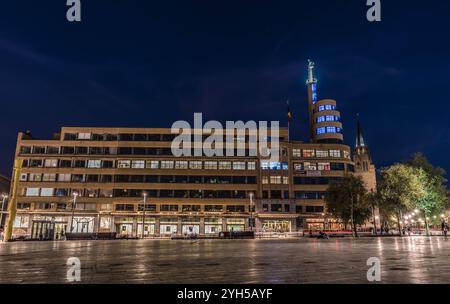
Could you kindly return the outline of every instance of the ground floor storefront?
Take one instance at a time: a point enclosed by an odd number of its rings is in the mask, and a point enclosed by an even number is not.
[[[148,238],[153,237],[194,236],[216,237],[222,232],[254,231],[260,233],[290,233],[310,229],[322,229],[336,225],[322,218],[300,217],[295,214],[258,214],[254,216],[222,216],[150,215],[146,216],[131,214],[74,214],[55,215],[49,214],[18,214],[14,222],[13,235],[42,240],[63,239],[66,233],[114,233],[119,237]]]

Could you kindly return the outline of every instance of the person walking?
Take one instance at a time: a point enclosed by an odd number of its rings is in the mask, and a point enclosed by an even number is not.
[[[444,223],[444,227],[443,230],[445,238],[446,240],[447,238],[448,230],[449,228],[448,223]]]

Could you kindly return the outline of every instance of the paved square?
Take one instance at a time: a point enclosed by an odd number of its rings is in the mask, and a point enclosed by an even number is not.
[[[338,239],[322,240],[305,238],[299,239],[251,240],[129,240],[93,241],[27,242],[0,243],[0,283],[67,283],[66,275],[68,268],[66,264],[68,257],[78,257],[81,261],[81,283],[367,283],[366,274],[369,267],[365,264],[369,257],[377,257],[381,260],[382,283],[450,283],[450,240],[446,240],[442,237],[408,237],[400,238],[389,237],[385,238]]]

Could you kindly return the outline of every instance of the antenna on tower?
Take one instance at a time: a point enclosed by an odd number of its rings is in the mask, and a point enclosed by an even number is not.
[[[309,59],[308,60],[308,78],[306,82],[306,84],[308,84],[317,83],[317,79],[313,77],[315,76],[314,75],[313,71],[315,66],[315,63]]]

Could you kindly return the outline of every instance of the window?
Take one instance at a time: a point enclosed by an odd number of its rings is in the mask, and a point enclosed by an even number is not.
[[[145,211],[156,212],[156,205],[154,204],[145,204]],[[144,204],[138,204],[138,211],[143,211],[144,209]]]
[[[189,164],[189,168],[192,169],[202,169],[202,162],[200,161],[190,161]]]
[[[282,179],[283,177],[283,184],[287,185],[289,182],[289,180],[287,176],[283,176]]]
[[[320,127],[316,129],[316,134],[318,135],[326,133],[326,131],[325,127]]]
[[[321,116],[317,117],[317,123],[324,122],[325,120],[325,116]]]
[[[130,168],[131,166],[131,161],[129,160],[119,160],[118,163],[118,168]]]
[[[36,203],[35,206],[36,209],[50,209],[52,208],[51,203]]]
[[[318,170],[321,171],[330,171],[330,163],[318,163]]]
[[[222,212],[223,210],[223,206],[221,205],[205,205],[204,207],[204,211],[207,212]]]
[[[268,184],[269,182],[268,176],[262,176],[262,184]]]
[[[341,153],[340,150],[331,150],[329,151],[330,157],[336,158],[340,158],[341,157]]]
[[[150,160],[152,161],[147,161],[146,164],[146,168],[157,169],[159,169],[159,161],[155,160]]]
[[[308,171],[313,171],[317,170],[317,164],[315,163],[305,162],[304,165],[304,169]]]
[[[245,212],[245,206],[243,205],[227,205],[226,210],[228,212]]]
[[[164,205],[160,205],[160,211],[163,212],[177,212],[178,210],[178,205],[170,205],[162,204]]]
[[[71,160],[60,160],[59,164],[60,168],[69,168],[73,165],[72,164]]]
[[[282,212],[282,205],[280,204],[271,204],[271,212]]]
[[[32,167],[42,167],[42,160],[35,159],[31,159],[29,163],[29,166]]]
[[[201,209],[200,205],[182,205],[182,212],[200,212],[201,210]]]
[[[44,163],[44,166],[47,167],[57,167],[58,163],[58,160],[56,159],[46,159]]]
[[[56,174],[45,173],[44,175],[43,173],[43,181],[45,182],[49,182],[49,181],[51,182],[56,181]]]
[[[74,167],[77,168],[85,168],[86,166],[86,161],[84,160],[75,160],[74,163]]]
[[[306,212],[309,213],[323,213],[324,209],[323,206],[306,206]]]
[[[308,150],[303,150],[303,157],[308,158],[315,157],[315,150],[310,150],[306,149]]]
[[[329,155],[327,150],[316,150],[316,157],[321,158],[325,158],[329,156],[327,155]]]
[[[134,211],[134,205],[130,204],[118,204],[115,206],[115,210],[118,211]]]
[[[91,137],[91,133],[78,133],[77,139],[80,140],[89,140]]]
[[[349,159],[350,159],[350,153],[348,151],[344,150],[343,153],[344,158]]]
[[[70,182],[71,178],[71,174],[58,174],[58,182]]]
[[[30,209],[31,205],[31,203],[17,203],[17,209]]]
[[[145,166],[145,161],[143,160],[134,160],[133,159],[131,167],[132,165],[132,169],[133,168],[143,169]]]
[[[262,161],[261,164],[261,169],[264,170],[268,170],[269,168],[269,162],[265,161]]]
[[[301,157],[301,149],[293,149],[293,157]]]
[[[39,196],[39,188],[26,188],[25,196]]]
[[[256,163],[254,162],[247,162],[247,169],[250,170],[256,170]]]
[[[233,162],[233,170],[244,170],[246,169],[245,164],[245,162]]]
[[[29,176],[29,181],[39,182],[42,181],[42,174],[40,173],[30,173]]]
[[[217,169],[217,162],[213,161],[205,161],[204,164],[204,169],[218,170]]]
[[[327,128],[326,126],[326,132],[329,133],[336,133],[336,127],[332,126],[328,126]]]
[[[273,184],[281,184],[281,176],[270,176],[270,183]]]
[[[175,169],[188,169],[188,161],[175,161]]]
[[[59,147],[55,146],[57,147],[52,146],[48,146],[47,149],[46,153],[49,154],[59,154]]]
[[[42,188],[41,190],[41,194],[39,195],[44,196],[53,196],[54,190],[54,188]]]
[[[101,160],[89,160],[88,163],[88,168],[101,168]]]
[[[301,163],[294,163],[294,170],[297,171],[302,171],[303,169],[303,164]]]

